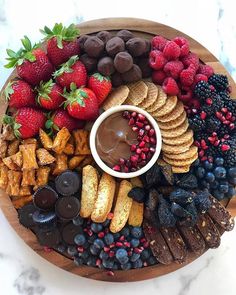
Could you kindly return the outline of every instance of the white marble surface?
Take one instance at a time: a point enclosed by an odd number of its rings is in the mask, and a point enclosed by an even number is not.
[[[49,1],[43,0],[39,1],[33,0],[0,0],[0,87],[11,72],[3,68],[6,48],[17,49],[20,43],[20,38],[24,35],[28,35],[33,41],[37,41],[40,37],[38,29],[46,25],[51,26],[56,22],[62,22],[66,24],[103,17],[116,17],[120,16],[144,18],[158,21],[174,27],[190,35],[201,43],[217,56],[236,80],[236,53],[236,29],[234,0],[226,0],[191,1],[183,0],[176,1],[166,0],[148,0],[144,2],[122,0],[114,1],[115,5],[110,1],[93,1],[69,0],[65,1],[53,0]],[[221,246],[216,250],[209,251],[198,260],[177,272],[159,278],[137,283],[126,283],[118,284],[97,282],[77,277],[57,268],[45,261],[31,250],[24,243],[14,232],[0,210],[0,294],[9,295],[21,294],[26,295],[45,295],[104,294],[136,294],[185,295],[190,294],[213,295],[236,295],[235,282],[236,274],[235,270],[236,252],[236,230],[223,236]]]

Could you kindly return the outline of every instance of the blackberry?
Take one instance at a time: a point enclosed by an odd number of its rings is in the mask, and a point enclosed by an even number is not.
[[[206,121],[201,119],[199,115],[194,115],[193,117],[189,118],[189,124],[191,129],[196,132],[199,131],[201,131],[205,129],[206,125]]]
[[[214,93],[212,97],[212,103],[211,107],[212,107],[214,114],[217,111],[221,110],[225,105],[224,100],[216,93]]]
[[[227,76],[219,74],[213,74],[213,75],[209,77],[208,82],[209,84],[214,86],[216,90],[220,91],[224,91],[228,88],[229,84]]]
[[[211,145],[210,145],[206,151],[206,155],[215,158],[219,155],[219,147],[218,147]]]
[[[224,158],[224,163],[226,164],[223,164],[227,167],[232,167],[236,166],[236,150],[230,150],[230,152],[225,155]]]
[[[219,91],[217,92],[220,97],[224,100],[230,99],[230,96],[228,92],[226,91]]]
[[[235,117],[236,113],[236,100],[230,99],[232,98],[226,98],[228,99],[224,99],[224,107],[226,107]]]
[[[209,118],[208,117],[206,121],[206,125],[207,131],[209,131],[211,133],[216,131],[220,129],[221,125],[221,121],[214,116],[213,116]]]
[[[211,91],[210,86],[207,82],[203,81],[199,81],[196,85],[194,89],[194,92],[196,96],[200,99],[204,99],[203,100],[207,98],[211,97],[212,92]]]
[[[221,124],[221,126],[217,132],[219,138],[223,138],[224,136],[224,135],[232,133],[231,132],[231,131],[228,126],[229,125]]]
[[[204,104],[201,109],[203,110],[201,111],[203,111],[209,116],[213,115],[215,112],[213,107],[212,109],[212,105]]]

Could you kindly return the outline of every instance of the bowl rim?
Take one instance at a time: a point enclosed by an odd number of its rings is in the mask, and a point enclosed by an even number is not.
[[[124,179],[133,178],[139,176],[143,174],[151,168],[156,162],[160,154],[162,145],[162,138],[160,130],[158,124],[154,118],[146,111],[136,106],[128,105],[121,105],[119,106],[115,106],[103,112],[97,119],[94,123],[91,130],[90,134],[90,138],[89,140],[91,152],[94,159],[98,166],[105,172],[115,177]],[[111,115],[115,113],[125,111],[125,110],[130,111],[134,111],[143,114],[147,119],[155,130],[156,138],[156,150],[151,159],[145,166],[138,170],[134,172],[127,172],[129,173],[115,171],[103,162],[98,154],[96,146],[96,134],[99,127],[103,121]]]

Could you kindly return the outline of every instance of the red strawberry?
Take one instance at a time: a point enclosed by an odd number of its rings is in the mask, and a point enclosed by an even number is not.
[[[40,30],[46,37],[43,39],[47,40],[47,52],[48,56],[51,61],[56,67],[67,61],[71,56],[78,55],[80,52],[80,48],[77,39],[79,35],[79,30],[73,23],[68,27],[63,27],[62,23],[56,23],[51,31],[46,25],[43,30]]]
[[[87,72],[85,67],[83,63],[78,60],[78,56],[72,56],[67,62],[62,65],[60,69],[53,73],[56,80],[62,87],[66,87],[68,91],[70,89],[70,85],[72,82],[76,84],[77,87],[85,86],[86,85],[87,77]]]
[[[35,96],[36,96],[33,90],[30,85],[26,82],[22,80],[16,80],[8,83],[4,91],[5,97],[8,102],[9,107],[18,108],[16,109],[26,106],[36,106]]]
[[[17,112],[14,118],[10,116],[5,115],[3,121],[7,124],[11,125],[13,127],[14,133],[16,137],[20,137],[23,139],[29,138],[37,135],[39,131],[39,129],[44,127],[46,121],[46,117],[42,110],[30,107],[21,107]]]
[[[55,130],[57,131],[65,127],[70,131],[74,130],[75,129],[79,129],[83,128],[86,122],[71,117],[66,110],[65,110],[61,108],[57,110],[49,117],[49,118],[46,123],[46,128]]]
[[[7,68],[16,67],[18,75],[23,79],[33,86],[38,85],[42,80],[45,81],[49,80],[52,74],[54,69],[45,52],[36,45],[32,46],[30,41],[27,36],[24,36],[24,39],[21,40],[24,48],[21,48],[17,53],[7,48],[7,54],[10,56],[6,59],[10,62],[4,66]]]
[[[72,117],[83,120],[93,120],[97,118],[99,109],[98,105],[98,101],[96,96],[93,91],[87,88],[80,88],[78,89],[74,83],[71,83],[70,90],[72,91],[68,92],[64,92],[64,96],[67,100],[65,104],[66,107],[68,112]]]
[[[88,80],[88,88],[90,88],[95,94],[98,100],[99,105],[105,100],[111,90],[112,86],[111,82],[109,77],[106,77],[100,74],[100,73],[96,73],[92,75],[91,75]]]
[[[42,107],[49,110],[54,110],[60,107],[61,105],[64,101],[65,100],[63,96],[62,97],[63,91],[62,87],[53,82],[51,78],[48,82],[40,82],[40,84],[38,88],[36,88],[36,89],[38,93],[37,100],[41,107]]]

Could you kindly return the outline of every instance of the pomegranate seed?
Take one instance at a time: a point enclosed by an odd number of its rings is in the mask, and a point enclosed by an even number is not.
[[[214,132],[212,134],[214,137],[218,135],[216,134],[218,133]]]
[[[83,253],[84,252],[84,248],[82,246],[78,246],[77,249],[78,252]]]
[[[124,111],[122,115],[123,117],[129,119],[130,117],[130,113],[128,111]]]
[[[120,242],[116,242],[115,245],[118,247],[122,247],[123,245],[124,244]]]
[[[225,134],[224,137],[224,139],[229,139],[230,136],[227,134]]]
[[[228,111],[228,109],[224,107],[222,109],[221,107],[221,111],[224,113],[227,113]]]
[[[144,122],[145,125],[149,124],[149,123],[146,119]]]
[[[149,151],[152,153],[155,153],[156,150],[154,149],[156,148],[150,147]]]
[[[198,141],[194,141],[194,145],[198,147],[200,147],[200,143]]]
[[[129,251],[128,254],[128,256],[132,256],[132,251]]]
[[[105,253],[106,251],[106,253],[110,251],[110,248],[105,246],[103,249]]]
[[[110,259],[111,258],[115,256],[115,252],[114,251],[110,251],[109,254]]]
[[[140,241],[141,243],[145,243],[146,241],[146,239],[145,238],[141,238]]]
[[[144,129],[140,129],[138,133],[139,136],[143,136],[145,132]]]
[[[139,147],[142,148],[145,146],[146,142],[145,141],[141,141],[139,144]]]
[[[228,151],[230,148],[230,146],[226,144],[222,144],[224,145],[221,145],[221,150],[224,151]]]
[[[142,167],[144,167],[146,165],[146,161],[142,161],[138,164]]]
[[[121,158],[120,157],[119,162],[122,166],[123,165],[125,164],[125,159]]]
[[[202,139],[201,142],[201,146],[206,146],[206,143],[204,139]]]
[[[115,247],[115,243],[113,243],[108,247],[113,248]]]
[[[143,138],[144,141],[148,143],[150,142],[150,140],[149,136],[145,135]]]
[[[126,165],[124,168],[124,172],[127,173],[129,172],[129,169]]]
[[[150,125],[146,125],[145,128],[146,131],[148,131],[152,128],[151,127]]]
[[[86,228],[84,228],[83,231],[86,232],[89,230]]]
[[[53,250],[49,247],[45,246],[43,248],[44,252],[47,252],[48,253],[52,251]]]
[[[207,104],[210,105],[212,104],[212,99],[211,98],[207,98],[206,101]]]
[[[111,220],[113,217],[114,215],[112,212],[108,213],[107,218],[107,219]]]
[[[192,113],[195,114],[199,111],[198,110],[194,108],[193,110],[192,108]]]
[[[149,246],[149,242],[148,241],[144,243],[143,246],[144,248],[148,248]]]
[[[224,120],[223,123],[225,125],[229,125],[231,122],[228,120]]]
[[[129,126],[134,125],[135,121],[134,122],[134,118],[131,118],[128,123],[128,125],[131,125]]]
[[[149,136],[153,136],[155,134],[155,130],[154,129],[150,129],[148,133]]]
[[[220,144],[220,140],[216,140],[213,144],[214,146],[218,146]]]
[[[88,235],[91,236],[93,235],[92,229],[91,231],[90,228],[87,232]]]
[[[115,165],[112,169],[115,171],[119,171],[117,172],[121,171],[121,167],[119,165]]]
[[[200,150],[199,152],[199,156],[202,157],[203,157],[205,153],[204,150]]]
[[[147,265],[148,265],[146,261],[143,263],[144,268],[145,267],[147,267]]]
[[[223,116],[220,112],[216,112],[216,117],[220,120],[221,120]]]
[[[111,270],[107,272],[107,275],[110,276],[114,276],[115,275],[113,271],[112,272]]]
[[[141,157],[142,160],[145,160],[146,158],[146,154],[142,152],[140,157]]]
[[[103,232],[99,232],[98,235],[99,238],[103,238],[105,235],[105,233]]]
[[[202,147],[203,150],[207,150],[208,148],[208,146],[206,145]]]
[[[145,125],[141,122],[136,122],[136,126],[140,128],[141,128]]]
[[[208,159],[209,162],[212,163],[213,163],[213,157],[209,156]]]
[[[233,123],[232,122],[229,126],[229,127],[232,131],[235,127],[235,124]]]
[[[148,153],[147,154],[147,158],[149,161],[152,157],[152,153],[150,152]]]
[[[225,142],[225,138],[223,138],[219,141],[224,142]]]
[[[147,153],[149,150],[149,148],[147,147],[145,147],[141,150],[145,153]]]
[[[200,117],[202,120],[206,119],[207,115],[206,112],[202,111],[200,115]]]
[[[138,254],[142,253],[143,249],[142,251],[140,248],[134,248],[134,252]]]
[[[136,112],[132,112],[131,115],[133,118],[137,116],[137,113]]]
[[[119,239],[120,241],[124,241],[125,240],[125,236],[123,234]]]
[[[150,138],[150,143],[155,144],[156,144],[156,139],[153,137]]]
[[[232,113],[230,112],[229,111],[226,115],[226,119],[228,120],[232,117]]]
[[[137,163],[138,159],[137,155],[133,155],[130,157],[130,161],[133,163],[131,164],[136,163]]]
[[[134,144],[132,144],[130,148],[130,149],[132,152],[136,150],[136,145]]]
[[[124,245],[125,247],[130,248],[130,242],[126,241],[125,240]]]
[[[132,130],[135,132],[136,132],[140,129],[139,128],[135,126],[131,128],[133,129]]]
[[[210,85],[210,90],[213,91],[215,90],[215,87],[212,85]]]
[[[100,259],[97,259],[96,262],[96,266],[102,265],[100,264],[102,263]]]
[[[138,119],[141,121],[145,121],[146,117],[142,114],[138,114]]]
[[[207,160],[207,156],[203,156],[201,159],[201,161],[206,161]]]
[[[139,148],[137,148],[136,151],[137,154],[141,154],[142,150]]]
[[[134,167],[132,167],[130,171],[132,172],[136,172],[138,170]]]

